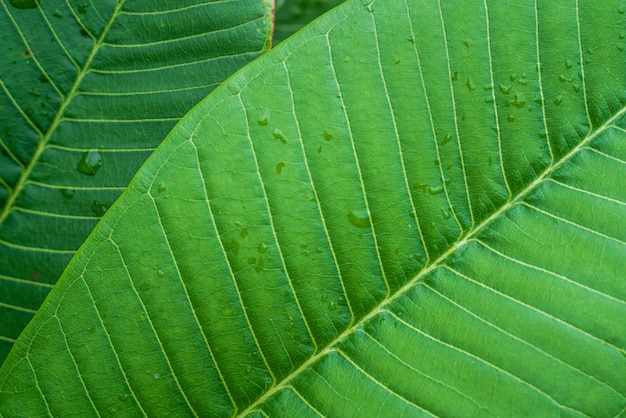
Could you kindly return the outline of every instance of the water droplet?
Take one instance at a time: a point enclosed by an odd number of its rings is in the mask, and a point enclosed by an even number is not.
[[[237,240],[233,239],[231,242],[231,249],[235,255],[238,255],[239,253],[240,244],[239,243]]]
[[[56,9],[55,10],[53,13],[53,16],[57,18],[62,19],[63,17],[62,13]]]
[[[623,15],[625,13],[625,9],[621,8],[620,8],[616,10],[618,11],[618,13]]]
[[[75,189],[71,188],[62,188],[60,189],[59,189],[64,199],[69,200],[73,199],[73,198],[75,194]]]
[[[287,164],[287,163],[283,161],[280,161],[276,166],[276,171],[278,174],[282,174],[283,167],[284,168]]]
[[[288,142],[286,137],[284,133],[280,130],[279,129],[275,129],[273,132],[273,134],[274,138],[280,140],[281,142],[286,144]]]
[[[626,32],[621,32],[619,35],[619,39],[625,39],[626,37]]]
[[[166,191],[167,189],[167,185],[165,183],[161,183],[158,188],[158,193],[162,193]]]
[[[162,276],[163,278],[165,274],[162,270],[158,270],[157,272],[157,276],[162,278]]]
[[[248,235],[248,230],[247,228],[243,228],[240,233],[240,235],[242,239],[247,237]]]
[[[415,44],[415,39],[411,36],[406,39],[413,44]]]
[[[573,81],[573,77],[572,76],[568,76],[564,74],[562,74],[559,76],[559,80],[562,82],[569,82]]]
[[[511,82],[515,81],[517,77],[517,73],[511,73],[509,77]]]
[[[267,252],[267,248],[268,248],[266,244],[262,242],[260,242],[258,248],[258,252],[263,254]]]
[[[140,290],[145,291],[149,290],[150,288],[150,284],[147,282],[143,282],[140,286]]]
[[[466,84],[467,88],[471,91],[475,90],[476,86],[473,80],[469,77],[467,78]]]
[[[37,4],[35,0],[10,0],[11,5],[16,8],[19,9],[27,9],[36,8]]]
[[[559,105],[562,103],[563,98],[563,94],[559,94],[554,100],[554,104],[558,106]]]
[[[469,38],[468,40],[464,40],[463,43],[465,46],[465,47],[469,49],[472,44],[472,42]]]
[[[317,151],[320,155],[323,151],[323,147],[320,145],[317,150]]]
[[[328,297],[326,293],[324,293],[321,298],[322,303],[323,302],[326,302],[327,301],[327,297]]]
[[[367,210],[355,210],[357,211],[352,211],[348,214],[348,218],[351,223],[355,226],[359,228],[366,228],[370,227],[370,219],[369,214]]]
[[[290,331],[294,328],[294,324],[292,323],[290,323],[285,326],[285,331]]]
[[[625,48],[624,49],[624,44],[617,44],[616,47],[619,50],[617,51],[623,52]]]
[[[251,372],[251,366],[247,366],[245,370],[247,374],[250,374]]]
[[[517,80],[518,84],[523,85],[523,86],[527,85],[528,81],[528,80],[524,78],[521,78]]]
[[[264,266],[264,259],[263,257],[259,257],[258,262],[255,269],[256,272],[259,273],[263,270]]]
[[[267,126],[269,122],[267,117],[262,119],[261,119],[257,121],[258,124],[262,126]]]
[[[483,86],[483,88],[486,92],[487,91],[493,90],[493,84],[487,84]]]
[[[451,80],[453,81],[457,81],[459,79],[458,74],[458,72],[454,72],[452,76],[451,75]]]
[[[256,263],[256,258],[254,257],[249,257],[247,261],[249,265],[255,265]]]
[[[333,136],[330,134],[325,130],[323,133],[324,139],[327,141],[329,141],[333,139]]]
[[[328,308],[331,312],[332,311],[336,310],[337,306],[337,303],[333,301],[328,304]]]
[[[575,92],[579,92],[581,87],[579,83],[574,83],[572,87]]]
[[[524,96],[521,94],[515,94],[514,96],[514,100],[510,103],[512,104],[516,107],[518,108],[522,108],[526,103]]]
[[[451,215],[449,208],[441,208],[442,215],[445,220],[446,220],[450,219]]]
[[[452,135],[448,134],[447,133],[441,143],[441,145],[445,145],[446,144],[452,140]]]
[[[90,150],[84,153],[77,167],[78,171],[86,175],[90,175],[92,176],[96,174],[102,166],[102,156],[98,151],[94,150]]]
[[[153,375],[154,379],[158,379],[160,378],[160,374],[156,373]]]
[[[127,402],[129,398],[129,395],[125,393],[123,393],[118,395],[118,399],[123,402]]]
[[[107,207],[101,202],[97,200],[92,201],[91,209],[92,211],[96,216],[101,217],[106,213]]]
[[[78,12],[83,15],[87,13],[87,6],[86,4],[82,4],[78,6]]]
[[[431,195],[436,195],[441,193],[445,190],[444,189],[443,185],[440,185],[436,186],[430,186],[428,189],[428,190]]]
[[[506,94],[509,94],[511,89],[511,85],[500,84],[499,87],[502,92]]]
[[[507,119],[509,122],[513,122],[515,121],[515,117],[511,114],[508,114]]]
[[[485,104],[486,103],[495,103],[495,100],[493,96],[492,95],[490,95],[488,96],[484,99]]]
[[[434,165],[436,166],[440,166],[440,164],[441,164],[439,159],[435,159],[437,160],[434,160]]]
[[[543,129],[539,131],[539,136],[542,138],[547,138],[547,132]]]

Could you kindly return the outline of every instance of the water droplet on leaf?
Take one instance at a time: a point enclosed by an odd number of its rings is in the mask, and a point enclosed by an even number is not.
[[[274,138],[280,140],[281,142],[286,144],[288,142],[286,137],[282,131],[278,129],[275,129],[273,133]]]
[[[355,226],[359,228],[366,228],[370,227],[370,219],[369,214],[367,210],[357,210],[349,212],[348,217],[349,221]]]
[[[75,194],[75,189],[71,188],[62,188],[60,189],[59,189],[64,199],[69,200],[73,199],[73,198]]]
[[[96,174],[102,166],[102,156],[98,151],[94,150],[90,150],[84,153],[77,167],[78,171],[86,175],[90,175],[92,176]]]
[[[430,186],[428,189],[428,190],[431,195],[436,195],[441,193],[445,190],[444,189],[443,185],[440,185],[436,186]]]
[[[140,286],[140,290],[145,291],[149,290],[150,288],[150,284],[147,282],[143,282]]]
[[[276,166],[276,171],[278,174],[282,174],[283,167],[284,168],[287,164],[287,163],[283,161],[280,161]]]
[[[92,201],[91,209],[92,211],[96,216],[101,217],[106,213],[107,207],[101,202],[97,200]]]

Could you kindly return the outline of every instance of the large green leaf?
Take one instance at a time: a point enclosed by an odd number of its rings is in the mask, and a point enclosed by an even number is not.
[[[94,415],[108,411],[125,415],[406,416],[618,416],[626,411],[626,187],[626,69],[624,1],[482,1],[352,0],[235,75],[186,116],[144,167],[76,256],[36,317],[19,339],[0,372],[0,410],[5,415]]]
[[[25,0],[4,0],[0,7],[0,34],[2,45],[0,66],[0,363],[64,269],[75,251],[88,235],[98,220],[125,188],[137,169],[181,117],[220,82],[268,47],[271,28],[271,1],[249,0],[199,2],[195,0],[159,2],[134,0],[85,2],[76,0],[66,2]]]

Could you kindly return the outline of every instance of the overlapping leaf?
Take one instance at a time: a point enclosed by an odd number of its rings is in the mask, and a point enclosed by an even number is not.
[[[74,252],[88,235],[97,221],[124,189],[138,168],[174,125],[189,109],[234,71],[258,56],[269,44],[271,2],[258,0],[222,1],[176,1],[157,3],[137,0],[85,2],[78,0],[63,2],[5,1],[0,8],[0,35],[2,39],[0,76],[0,363],[60,275]]]
[[[625,274],[626,164],[626,69],[624,5],[622,1],[457,1],[350,1],[237,74],[188,115],[142,169],[129,190],[107,215],[73,262],[0,371],[0,404],[5,414],[95,415],[107,411],[126,415],[375,416],[618,416],[626,409],[626,285]]]

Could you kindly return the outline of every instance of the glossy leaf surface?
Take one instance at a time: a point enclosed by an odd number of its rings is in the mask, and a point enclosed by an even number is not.
[[[94,415],[108,411],[129,416],[230,416],[618,416],[626,406],[626,244],[626,110],[626,69],[624,5],[621,1],[458,1],[350,1],[235,75],[185,117],[138,174],[131,187],[105,217],[69,267],[39,314],[21,337],[0,372],[0,402],[4,414]]]
[[[234,71],[255,58],[269,45],[271,2],[258,0],[200,2],[196,1],[159,2],[130,0],[124,1],[5,1],[0,4],[0,33],[2,47],[0,69],[0,363],[79,247],[103,214],[123,191],[138,168],[184,114]]]

